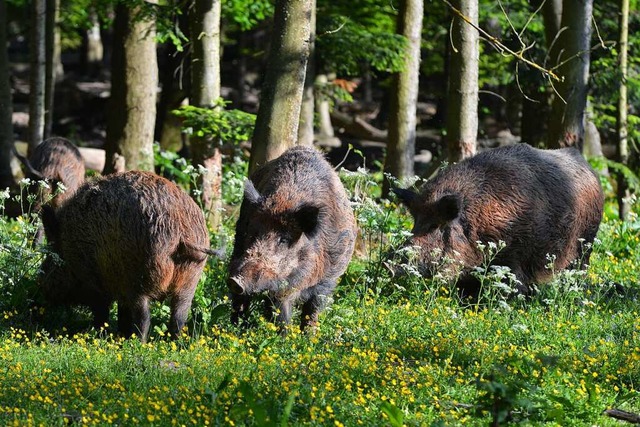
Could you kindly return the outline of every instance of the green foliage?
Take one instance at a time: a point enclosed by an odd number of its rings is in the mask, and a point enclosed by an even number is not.
[[[0,358],[5,363],[0,383],[0,424],[63,424],[67,423],[167,425],[171,423],[205,425],[395,425],[504,425],[508,423],[574,426],[591,425],[614,426],[617,422],[604,417],[602,409],[614,407],[640,413],[640,359],[637,296],[639,222],[635,213],[627,225],[608,217],[601,227],[588,272],[561,272],[552,283],[541,285],[538,294],[523,302],[500,292],[503,284],[508,283],[508,273],[488,266],[501,247],[485,244],[487,265],[477,271],[484,288],[480,304],[461,303],[444,280],[421,278],[407,254],[397,252],[412,225],[406,211],[391,201],[378,201],[382,176],[361,171],[340,173],[351,196],[360,231],[356,254],[317,330],[304,335],[293,325],[286,336],[277,335],[277,328],[256,313],[253,328],[242,330],[230,324],[225,261],[209,258],[193,302],[188,336],[172,342],[165,337],[168,304],[154,304],[152,336],[148,344],[116,338],[110,329],[78,333],[85,326],[63,323],[69,329],[59,331],[54,327],[65,319],[49,307],[30,312],[33,299],[31,284],[37,274],[41,248],[29,249],[35,223],[0,220]],[[225,161],[223,187],[228,217],[213,246],[231,241],[247,160],[239,156]],[[187,179],[189,166],[177,156],[157,153],[158,167],[166,174]]]
[[[257,1],[255,0],[226,0],[222,2],[222,11],[223,17],[237,25],[241,31],[247,31],[253,28],[266,19],[273,16],[274,8],[274,1],[264,0]]]
[[[404,51],[406,47],[406,39],[395,33],[395,22],[397,13],[389,2],[374,0],[355,0],[357,1],[342,4],[318,2],[317,33],[316,44],[320,58],[320,67],[325,72],[332,71],[341,76],[352,76],[361,74],[363,67],[370,67],[373,71],[384,72],[398,72],[404,67]]]
[[[255,115],[244,112],[240,110],[227,110],[224,108],[226,104],[223,100],[218,100],[213,108],[202,108],[189,105],[183,106],[171,113],[182,119],[183,128],[186,132],[215,142],[237,144],[249,140],[252,134],[255,123]]]

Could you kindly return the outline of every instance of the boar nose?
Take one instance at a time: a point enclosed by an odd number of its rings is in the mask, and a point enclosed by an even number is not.
[[[232,293],[239,295],[243,294],[245,290],[242,281],[239,277],[231,277],[229,280],[229,288]]]

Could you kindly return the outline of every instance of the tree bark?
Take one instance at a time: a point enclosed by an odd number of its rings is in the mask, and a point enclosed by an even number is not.
[[[300,121],[298,131],[298,144],[303,145],[312,146],[314,142],[314,122],[315,102],[314,98],[315,64],[315,42],[316,20],[316,0],[311,0],[310,34],[309,49],[309,56],[306,69],[306,74],[300,114]]]
[[[112,87],[107,126],[105,174],[115,172],[122,167],[121,162],[124,157],[124,170],[143,170],[154,171],[153,149],[153,141],[156,111],[156,101],[158,77],[154,22],[136,17],[137,9],[132,9],[120,2],[116,7],[114,26],[112,69]]]
[[[29,153],[33,151],[37,145],[41,143],[44,137],[45,103],[45,77],[46,73],[45,66],[45,34],[46,0],[33,0],[32,4],[30,58],[30,79],[29,84],[30,88],[29,103],[29,134],[28,138],[29,146]]]
[[[89,19],[91,24],[90,28],[84,30],[81,57],[81,61],[82,73],[87,76],[97,77],[101,71],[104,55],[104,48],[100,30],[100,26],[96,12],[92,11],[89,15]]]
[[[46,0],[46,12],[45,41],[46,45],[45,60],[45,106],[44,129],[44,140],[52,136],[54,106],[55,88],[56,83],[62,79],[63,75],[61,60],[60,32],[58,27],[59,11],[59,0]]]
[[[277,0],[275,8],[273,30],[266,74],[261,94],[261,98],[252,141],[252,150],[249,167],[250,173],[268,161],[278,157],[285,151],[296,144],[307,61],[309,56],[311,27],[310,19],[312,0]]]
[[[619,67],[621,74],[621,78],[619,84],[619,96],[617,108],[617,147],[618,161],[628,167],[629,163],[628,130],[628,105],[627,88],[628,66],[628,36],[629,0],[620,0],[620,9],[619,42],[618,46],[619,52]],[[618,183],[617,195],[620,219],[625,220],[627,219],[631,209],[630,200],[630,193],[627,182],[622,174],[618,174],[617,185]]]
[[[454,17],[452,29],[452,46],[451,50],[447,110],[447,132],[448,158],[450,162],[456,162],[474,155],[476,151],[478,124],[478,71],[479,49],[479,36],[477,30],[458,17]],[[451,3],[457,8],[476,25],[478,24],[478,0],[457,0]]]
[[[190,17],[193,48],[191,63],[191,104],[200,107],[214,108],[216,102],[220,96],[220,32],[221,0],[195,0]],[[219,140],[212,141],[205,137],[192,136],[191,140],[192,160],[194,165],[201,165],[205,168],[200,175],[199,182],[201,193],[201,201],[209,224],[215,230],[219,227],[222,204],[221,193],[222,167],[222,160]]]
[[[416,112],[419,84],[421,36],[423,12],[423,0],[404,0],[400,2],[397,32],[407,38],[404,69],[393,76],[390,97],[390,109],[387,151],[385,161],[384,171],[403,182],[414,175],[414,165],[416,130]],[[385,178],[383,185],[383,198],[389,194],[390,182]]]
[[[0,0],[0,102],[0,189],[11,187],[15,184],[12,172],[11,164],[13,141],[12,111],[13,113],[12,99],[9,70],[9,61],[7,49],[7,21],[6,0]]]
[[[542,11],[544,26],[545,40],[547,49],[550,50],[550,49],[554,43],[554,41],[560,30],[562,15],[562,4],[563,0],[546,0],[543,6]],[[535,3],[538,3],[545,0],[540,0]],[[552,63],[556,63],[554,58]]]
[[[558,94],[553,98],[547,143],[550,148],[556,148],[574,146],[582,150],[584,134],[584,127],[583,123],[586,104],[588,79],[589,75],[591,24],[593,0],[564,0],[561,27],[567,29],[559,35],[557,42],[560,53],[554,58],[555,62],[556,73],[563,77],[563,81],[555,86]],[[553,47],[552,54],[557,50]]]

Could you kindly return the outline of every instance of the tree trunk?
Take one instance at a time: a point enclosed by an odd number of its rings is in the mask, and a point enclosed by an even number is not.
[[[37,145],[41,143],[44,137],[45,103],[45,77],[46,73],[45,66],[45,34],[46,0],[35,0],[32,2],[30,58],[30,80],[29,84],[30,88],[29,103],[29,153],[33,151]]]
[[[0,84],[0,189],[11,187],[15,184],[12,172],[11,163],[13,140],[12,111],[13,113],[12,98],[9,71],[9,62],[7,48],[7,20],[6,1],[0,0],[0,48]]]
[[[542,9],[542,13],[544,25],[545,39],[547,49],[550,50],[553,44],[555,39],[559,32],[561,23],[563,6],[562,4],[563,0],[546,0]],[[556,59],[552,58],[552,63],[556,64]],[[545,0],[539,0],[538,3]],[[539,7],[536,3],[536,7]]]
[[[190,18],[193,49],[191,63],[191,104],[200,107],[214,108],[216,102],[220,96],[220,32],[221,0],[195,0]],[[201,192],[201,201],[209,224],[215,231],[219,227],[222,204],[221,193],[222,167],[222,160],[219,140],[212,140],[202,137],[192,136],[191,140],[192,161],[194,165],[201,165],[205,168],[199,178],[199,184]]]
[[[143,170],[154,171],[153,149],[153,142],[156,111],[156,101],[158,77],[154,22],[136,17],[137,9],[132,9],[120,2],[116,7],[114,25],[112,69],[112,85],[107,126],[105,174],[114,172],[123,166],[119,163],[124,158],[124,170]]]
[[[326,95],[322,94],[322,89],[315,98],[315,116],[317,119],[318,126],[317,141],[320,146],[337,147],[341,144],[339,139],[335,137],[335,134],[332,122],[332,114],[329,100]],[[314,86],[318,88],[325,88],[328,84],[328,76],[325,74],[320,74],[316,76]],[[336,114],[342,114],[336,111],[335,110]]]
[[[456,162],[472,156],[476,153],[476,146],[478,127],[478,78],[479,38],[477,30],[458,17],[454,17],[452,29],[452,46],[451,50],[447,110],[447,132],[448,158],[450,162]],[[476,25],[478,24],[478,0],[457,0],[452,3],[458,9]]]
[[[159,141],[161,149],[178,152],[183,149],[185,136],[182,131],[181,120],[171,112],[185,104],[191,87],[190,80],[191,76],[184,72],[184,66],[187,56],[184,51],[178,51],[172,43],[166,43],[159,51],[159,77],[162,90],[159,98],[155,132],[155,140]],[[188,22],[180,27],[188,26]]]
[[[266,73],[252,141],[252,150],[249,169],[251,172],[268,161],[278,157],[285,151],[296,144],[307,61],[309,56],[311,27],[310,22],[312,0],[276,0],[273,29]]]
[[[298,144],[303,145],[312,146],[314,141],[314,117],[315,105],[314,96],[315,66],[315,41],[316,19],[316,0],[311,0],[310,36],[309,49],[309,56],[306,70],[306,74],[300,116],[300,120],[298,132]]]
[[[621,10],[620,14],[619,35],[619,67],[621,74],[619,85],[619,98],[617,108],[617,147],[618,161],[624,165],[629,167],[628,126],[627,86],[628,66],[628,36],[629,0],[620,0],[620,4]],[[622,174],[618,174],[617,184],[618,184],[617,195],[620,219],[625,220],[627,219],[631,209],[630,200],[630,193],[627,182]]]
[[[98,17],[94,10],[88,15],[92,25],[84,31],[83,38],[83,42],[81,56],[81,61],[82,73],[87,76],[97,77],[101,70],[104,54],[104,47],[102,41]]]
[[[543,79],[539,71],[528,67],[520,67],[520,83],[527,97],[522,96],[521,135],[521,141],[534,146],[542,146],[546,144],[547,134],[547,125],[550,114],[550,102],[552,93]],[[545,40],[547,55],[543,63],[544,67],[548,67],[549,58],[557,56],[555,39],[560,30],[560,26],[562,14],[562,0],[536,0],[531,2],[531,13],[542,6],[542,14],[544,26]],[[546,87],[546,90],[540,90],[540,87]],[[550,53],[553,47],[554,53]]]
[[[390,97],[390,109],[388,139],[384,171],[403,182],[414,175],[414,165],[416,130],[416,113],[419,83],[420,53],[423,10],[423,0],[404,0],[400,2],[397,32],[405,37],[408,43],[405,55],[405,62],[403,71],[395,74],[392,81]],[[386,178],[383,184],[383,198],[388,195],[390,184]]]
[[[55,88],[56,83],[62,79],[63,75],[61,60],[60,32],[58,27],[59,9],[59,0],[46,0],[46,16],[45,39],[46,44],[45,63],[45,107],[44,130],[44,139],[48,138],[52,136],[53,119]]]
[[[589,74],[592,7],[593,0],[564,0],[561,27],[567,29],[559,35],[557,42],[560,53],[554,58],[556,71],[564,80],[556,85],[557,93],[553,100],[547,143],[550,148],[556,148],[572,146],[582,149],[584,134],[583,122],[587,95],[587,86]],[[557,50],[553,47],[552,54]]]

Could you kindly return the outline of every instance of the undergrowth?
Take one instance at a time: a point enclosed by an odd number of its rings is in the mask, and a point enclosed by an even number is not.
[[[38,298],[38,266],[47,247],[31,245],[38,222],[37,215],[27,215],[15,220],[0,219],[0,421],[1,425],[56,425],[79,424],[108,425],[395,425],[500,425],[523,423],[534,425],[618,425],[602,413],[610,407],[640,413],[640,313],[638,297],[640,271],[638,202],[627,223],[605,215],[587,270],[556,271],[555,279],[526,299],[514,296],[515,280],[509,269],[489,265],[501,248],[501,242],[484,245],[486,263],[473,273],[483,285],[476,304],[460,299],[453,283],[440,274],[426,280],[417,268],[411,248],[400,249],[411,233],[411,216],[393,200],[373,199],[380,191],[380,180],[362,170],[341,175],[349,192],[360,229],[355,256],[337,288],[333,302],[321,316],[321,325],[312,333],[302,334],[293,326],[285,337],[278,334],[274,325],[255,314],[254,327],[242,330],[229,323],[230,305],[226,289],[226,261],[210,258],[193,302],[189,335],[172,342],[166,336],[168,305],[158,303],[152,308],[153,328],[149,344],[117,338],[111,325],[102,331],[91,330],[89,313],[80,307],[71,310],[50,308]],[[222,231],[211,240],[232,245],[235,219],[241,199],[246,163],[239,158],[225,165],[223,190],[226,213]],[[164,156],[164,171],[181,178],[183,187],[189,192],[194,173],[178,157]],[[115,307],[111,324],[115,325]]]

